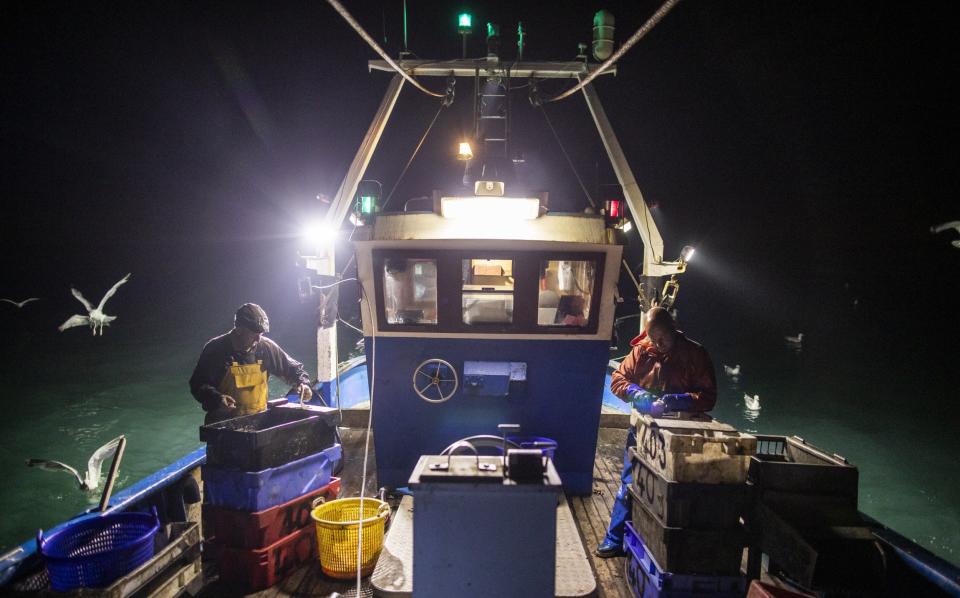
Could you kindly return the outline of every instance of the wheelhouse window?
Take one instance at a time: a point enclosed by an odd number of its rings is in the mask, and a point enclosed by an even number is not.
[[[565,327],[584,327],[588,324],[595,285],[596,265],[594,261],[568,260],[547,260],[540,263],[540,275],[537,316],[538,326]]]
[[[514,299],[513,260],[505,259],[462,259],[462,323],[470,325],[513,323]]]
[[[405,258],[390,258],[383,261],[383,277],[384,312],[388,324],[415,325],[437,325],[437,264],[435,259]]]

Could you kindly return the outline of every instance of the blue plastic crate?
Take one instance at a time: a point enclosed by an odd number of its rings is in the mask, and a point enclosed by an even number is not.
[[[746,586],[744,576],[722,576],[679,574],[662,571],[648,551],[641,538],[628,521],[623,546],[629,555],[625,562],[625,575],[634,598],[697,598],[708,596],[719,598],[743,598]]]
[[[280,466],[257,472],[236,471],[205,465],[202,469],[205,503],[251,512],[261,511],[289,501],[302,495],[321,488],[329,483],[334,469],[342,456],[341,445],[336,444],[320,452]]]

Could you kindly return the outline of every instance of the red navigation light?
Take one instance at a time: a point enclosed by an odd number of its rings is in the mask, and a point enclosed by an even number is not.
[[[619,220],[624,216],[623,209],[623,200],[606,200],[606,214],[609,220]]]

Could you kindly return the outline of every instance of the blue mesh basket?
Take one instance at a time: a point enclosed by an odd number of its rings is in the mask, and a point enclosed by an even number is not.
[[[70,523],[44,539],[42,530],[38,532],[37,545],[46,565],[52,589],[58,591],[67,591],[83,587],[91,588],[104,587],[135,569],[154,556],[154,539],[160,525],[155,508],[153,513],[119,513],[93,517]]]

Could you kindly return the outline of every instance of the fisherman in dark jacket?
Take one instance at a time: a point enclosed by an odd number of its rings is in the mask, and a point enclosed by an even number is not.
[[[308,377],[302,364],[289,356],[272,340],[262,335],[269,330],[269,320],[264,310],[256,304],[246,303],[236,311],[234,328],[229,332],[208,341],[204,347],[189,382],[191,392],[206,412],[205,424],[265,410],[268,396],[268,379],[271,374],[279,376],[292,386],[297,384],[297,391],[302,400],[309,400],[312,394]]]

